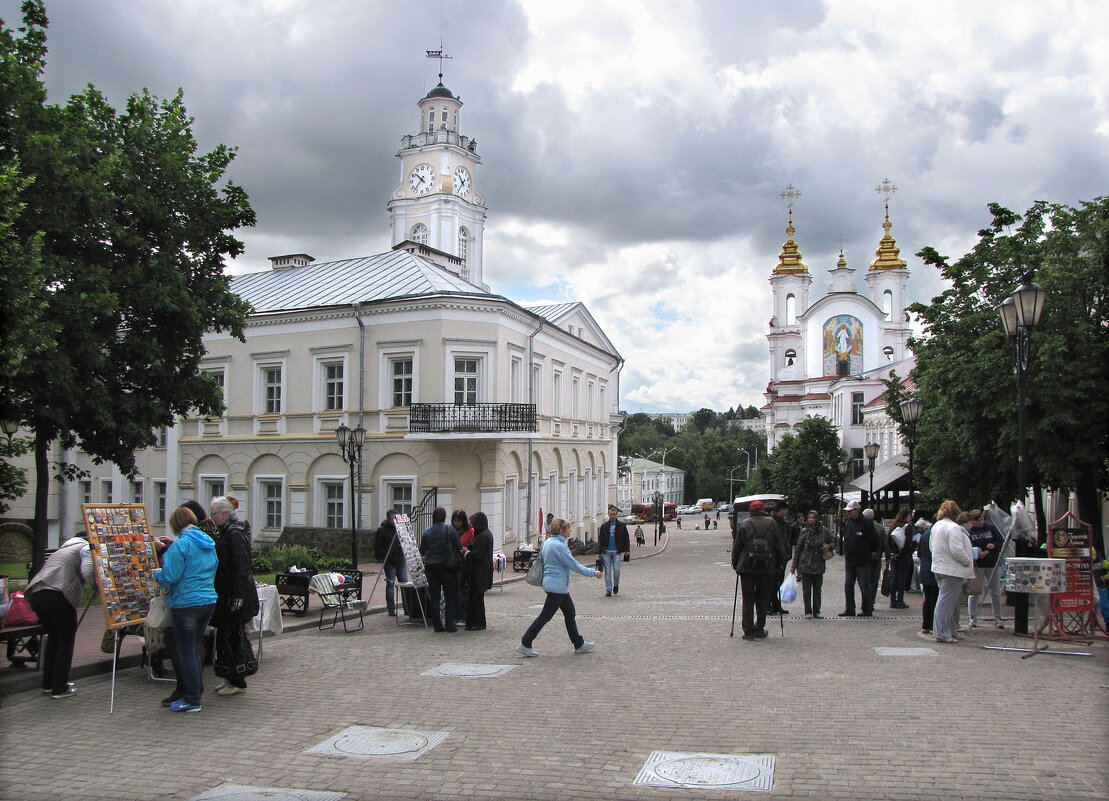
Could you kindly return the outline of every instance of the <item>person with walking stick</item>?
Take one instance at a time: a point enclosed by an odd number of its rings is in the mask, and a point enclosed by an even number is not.
[[[732,567],[738,574],[743,593],[742,616],[743,640],[754,640],[766,637],[765,625],[766,615],[772,596],[776,591],[775,581],[779,565],[784,565],[787,557],[785,542],[780,526],[774,519],[765,514],[763,501],[751,501],[749,509],[751,516],[739,525],[733,543],[732,556]]]

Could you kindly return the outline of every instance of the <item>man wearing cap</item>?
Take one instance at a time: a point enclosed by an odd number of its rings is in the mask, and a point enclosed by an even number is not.
[[[602,525],[598,533],[598,550],[601,554],[603,563],[606,588],[606,598],[619,593],[621,555],[630,551],[630,537],[625,524],[617,518],[619,510],[615,505],[608,505],[609,521]]]
[[[786,560],[785,540],[779,525],[774,519],[765,514],[763,501],[751,501],[749,508],[750,517],[740,523],[733,542],[732,557],[732,567],[739,575],[743,593],[742,612],[743,640],[766,638],[765,623],[767,611],[776,588],[775,581],[780,565],[784,565]]]
[[[854,587],[858,583],[861,596],[862,616],[873,616],[873,604],[871,592],[871,564],[873,555],[881,551],[880,542],[873,527],[860,514],[861,506],[858,501],[850,501],[845,510],[846,517],[844,535],[845,579],[845,611],[839,615],[843,617],[856,616],[856,609]]]

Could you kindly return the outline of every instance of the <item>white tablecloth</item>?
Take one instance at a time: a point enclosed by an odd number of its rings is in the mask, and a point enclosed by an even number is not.
[[[251,633],[262,631],[268,634],[278,635],[282,633],[283,629],[280,601],[276,585],[256,585],[260,604],[260,611],[247,626],[247,631]]]

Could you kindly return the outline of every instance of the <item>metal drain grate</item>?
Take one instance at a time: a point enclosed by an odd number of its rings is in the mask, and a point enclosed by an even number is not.
[[[355,725],[304,752],[334,756],[371,759],[371,758],[411,761],[432,749],[448,736],[448,732],[382,728],[362,725]]]
[[[419,674],[425,676],[459,677],[474,678],[488,678],[501,676],[516,668],[518,665],[507,665],[464,663],[445,663]]]
[[[632,784],[659,787],[712,790],[718,789],[761,792],[772,792],[775,759],[773,755],[751,754],[733,754],[689,753],[654,751],[648,759]]]
[[[223,784],[189,800],[191,801],[338,801],[345,797],[344,793],[265,787],[259,787],[228,784]]]

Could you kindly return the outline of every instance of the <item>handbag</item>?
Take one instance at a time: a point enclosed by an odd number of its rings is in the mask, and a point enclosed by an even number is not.
[[[456,572],[461,571],[463,564],[463,559],[461,553],[448,542],[446,546],[448,553],[447,561],[445,566],[450,570]]]
[[[963,594],[969,597],[980,595],[985,591],[985,577],[978,574],[973,577],[966,580],[963,586]]]
[[[146,617],[145,624],[147,628],[156,629],[161,629],[171,625],[172,619],[171,613],[168,607],[168,601],[167,596],[159,593],[152,598]]]
[[[623,555],[623,561],[626,562],[630,562],[630,552],[625,552]]]
[[[4,626],[39,625],[39,620],[27,601],[22,591],[11,592],[11,601],[3,621]]]
[[[889,567],[887,565],[883,570],[880,591],[882,595],[888,597],[891,593],[891,579]]]
[[[241,625],[223,629],[217,629],[215,641],[215,655],[213,670],[216,676],[223,678],[245,677],[253,675],[257,672],[259,664],[245,630]]]
[[[543,580],[543,564],[540,554],[536,554],[533,558],[525,578],[526,583],[533,586],[542,586]]]

